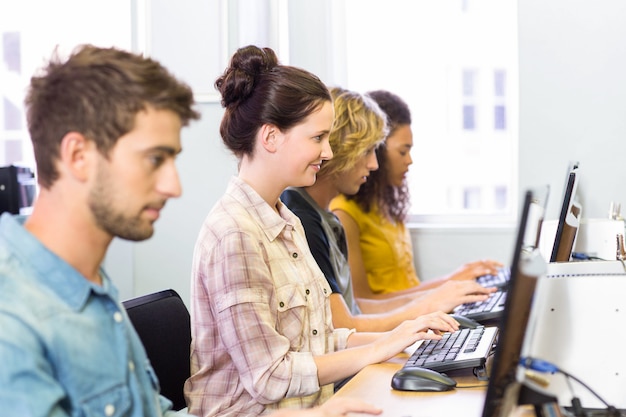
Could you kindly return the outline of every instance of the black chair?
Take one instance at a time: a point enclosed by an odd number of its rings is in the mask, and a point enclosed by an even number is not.
[[[183,387],[186,380],[190,375],[190,347],[191,339],[190,316],[184,303],[177,292],[171,289],[165,290],[131,299],[123,302],[125,309],[145,348],[148,357],[160,382],[161,394],[173,402],[174,410],[180,410],[186,407],[183,391]]]

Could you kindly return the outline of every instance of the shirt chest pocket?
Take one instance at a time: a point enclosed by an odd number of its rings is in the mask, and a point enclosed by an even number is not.
[[[276,318],[277,322],[276,325],[278,331],[290,340],[292,351],[299,351],[302,347],[304,343],[304,337],[309,331],[310,324],[309,319],[309,306],[307,294],[307,290],[300,285],[296,284],[289,284],[281,287],[276,290],[276,307],[277,311]]]
[[[131,405],[130,393],[127,387],[121,386],[117,386],[96,396],[90,398],[82,403],[82,409],[84,417],[119,417],[127,415]]]

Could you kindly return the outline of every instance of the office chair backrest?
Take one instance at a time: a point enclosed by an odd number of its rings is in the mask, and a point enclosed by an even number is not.
[[[190,317],[189,313],[178,293],[171,289],[169,289],[127,300],[122,303],[145,348],[147,355],[158,378],[161,388],[161,394],[172,401],[174,410],[180,410],[186,407],[183,392],[183,387],[186,380],[190,375],[190,346],[191,340]]]

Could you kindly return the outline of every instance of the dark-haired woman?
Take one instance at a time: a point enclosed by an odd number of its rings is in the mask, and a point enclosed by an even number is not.
[[[263,414],[273,409],[306,408],[323,403],[332,395],[334,382],[353,375],[366,365],[386,360],[421,338],[440,338],[438,332],[426,333],[430,329],[448,331],[458,327],[456,322],[441,312],[405,322],[393,331],[382,333],[356,333],[348,329],[334,329],[328,300],[331,290],[309,249],[301,222],[278,198],[287,186],[305,186],[313,184],[322,163],[333,157],[328,138],[334,118],[330,92],[317,77],[303,69],[279,64],[272,49],[249,46],[238,50],[233,56],[229,66],[216,82],[225,110],[220,129],[223,142],[239,158],[239,172],[230,181],[226,193],[211,210],[201,228],[194,252],[192,271],[191,309],[192,321],[191,376],[185,387],[190,413],[200,416],[251,416]]]

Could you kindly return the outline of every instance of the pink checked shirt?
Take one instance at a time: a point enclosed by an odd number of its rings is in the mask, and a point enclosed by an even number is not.
[[[191,295],[192,342],[191,351],[191,376],[184,387],[190,413],[200,416],[255,416],[279,408],[308,408],[322,403],[332,395],[333,384],[320,387],[313,357],[345,348],[349,329],[333,329],[329,301],[331,290],[309,250],[302,225],[295,215],[279,202],[279,215],[248,185],[236,176],[230,182],[225,194],[208,215],[202,227],[194,250]]]

